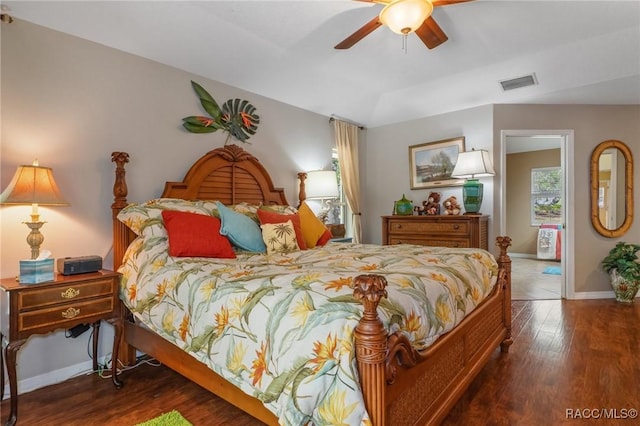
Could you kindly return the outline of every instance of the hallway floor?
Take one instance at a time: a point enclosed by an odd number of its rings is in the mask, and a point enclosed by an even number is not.
[[[560,267],[561,263],[557,261],[543,260],[516,257],[512,257],[512,300],[534,300],[557,299],[561,299],[561,275],[555,275],[542,273],[546,267],[551,266]]]

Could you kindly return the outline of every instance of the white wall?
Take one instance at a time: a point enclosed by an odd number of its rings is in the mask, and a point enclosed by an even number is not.
[[[478,149],[487,149],[493,157],[494,168],[498,166],[495,159],[500,157],[493,146],[493,109],[490,105],[474,108],[391,125],[383,126],[367,130],[366,140],[363,144],[364,159],[363,184],[364,188],[363,229],[364,241],[379,244],[382,237],[381,216],[392,214],[394,201],[400,199],[404,194],[416,204],[421,204],[434,189],[410,190],[409,146],[418,144],[465,136],[465,150]],[[493,215],[494,195],[493,178],[481,178],[484,185],[484,197],[480,213]],[[457,197],[462,205],[462,188],[458,186],[436,189],[443,194],[442,200],[452,195]],[[490,220],[489,235],[492,242],[493,238],[494,221]],[[501,172],[496,168],[496,174]]]
[[[1,25],[1,142],[0,185],[4,190],[19,164],[29,164],[37,157],[41,165],[53,168],[55,178],[70,207],[41,208],[45,240],[43,247],[52,251],[55,257],[90,255],[99,255],[105,258],[104,267],[111,267],[111,210],[114,167],[110,160],[111,151],[128,151],[130,155],[127,174],[130,201],[140,201],[160,195],[165,180],[181,180],[189,165],[206,152],[223,145],[226,135],[219,132],[207,135],[190,134],[181,128],[182,116],[205,114],[189,83],[192,78],[204,86],[219,103],[235,97],[249,100],[257,109],[261,123],[257,132],[243,147],[260,159],[271,174],[275,185],[283,187],[290,202],[296,203],[297,172],[307,170],[320,169],[330,164],[333,140],[329,118],[296,108],[132,55],[15,19],[12,25]],[[62,331],[49,336],[30,339],[18,353],[19,391],[25,392],[50,379],[41,376],[57,370],[51,377],[66,379],[68,375],[90,366],[87,350],[88,332],[77,339],[65,339]],[[2,277],[16,276],[19,272],[18,260],[29,257],[29,248],[25,240],[28,230],[21,222],[28,219],[30,207],[1,207],[0,273]],[[100,340],[100,356],[110,353],[112,329],[105,323]]]

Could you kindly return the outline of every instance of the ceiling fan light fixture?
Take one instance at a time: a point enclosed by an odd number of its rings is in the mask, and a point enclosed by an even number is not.
[[[390,28],[394,32],[401,35],[406,35],[418,29],[431,14],[433,10],[433,4],[428,0],[396,0],[391,2],[383,8],[379,15],[379,19],[382,23]]]

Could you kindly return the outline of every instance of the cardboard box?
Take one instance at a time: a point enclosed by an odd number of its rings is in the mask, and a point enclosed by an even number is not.
[[[35,284],[54,280],[54,258],[47,258],[49,259],[35,260],[20,260],[20,273],[19,282],[22,284]]]

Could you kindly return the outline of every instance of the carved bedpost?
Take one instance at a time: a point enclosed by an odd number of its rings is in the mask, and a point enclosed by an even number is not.
[[[386,381],[385,370],[387,351],[387,333],[377,314],[377,307],[382,297],[387,297],[387,282],[384,277],[377,275],[360,275],[355,278],[354,298],[361,300],[364,306],[364,314],[354,330],[356,354],[361,386],[365,399],[365,405],[374,426],[387,425],[387,416],[385,396]]]
[[[299,202],[298,207],[301,207],[300,206],[305,199],[306,201],[306,186],[305,182],[307,177],[307,173],[305,172],[299,172],[297,175],[300,181],[299,192],[298,196]]]
[[[512,321],[511,304],[511,260],[507,253],[507,249],[511,244],[511,238],[507,236],[498,236],[496,239],[496,245],[500,247],[500,252],[497,261],[500,268],[504,271],[503,284],[503,296],[505,299],[504,320],[507,330],[507,334],[501,345],[501,351],[506,353],[513,342],[511,335],[511,325]]]
[[[131,232],[127,226],[117,219],[118,213],[128,204],[126,199],[128,192],[125,176],[125,164],[129,162],[129,154],[125,152],[112,152],[112,162],[116,163],[115,178],[113,189],[114,201],[111,206],[112,210],[113,238],[113,267],[115,271],[120,267],[126,250],[130,242]],[[136,356],[136,350],[127,344],[124,339],[120,339],[118,349],[114,349],[112,365],[117,367],[119,359],[122,364],[126,366],[135,364]],[[116,332],[116,336],[122,336],[122,330],[124,319],[128,312],[121,302],[118,307],[120,314],[118,318],[113,322]],[[118,387],[122,386],[122,382],[114,378],[114,384]]]
[[[121,264],[125,251],[128,245],[128,238],[129,229],[121,222],[117,218],[118,213],[127,205],[127,199],[128,191],[125,176],[126,172],[124,166],[129,160],[129,154],[125,152],[113,152],[111,155],[111,161],[116,163],[115,178],[113,189],[114,201],[112,205],[113,239],[113,264],[114,270],[117,270]]]

